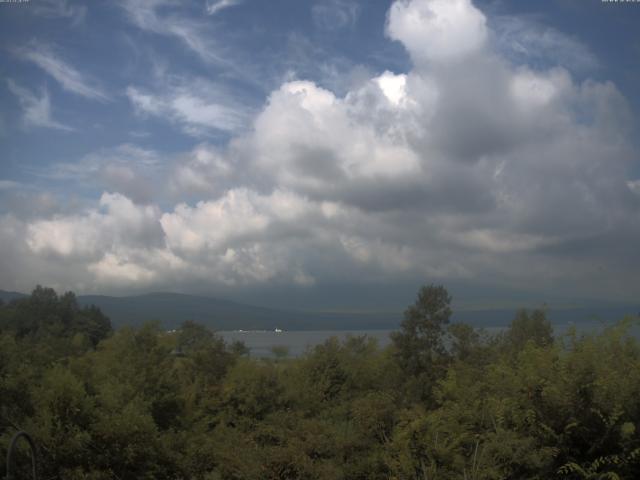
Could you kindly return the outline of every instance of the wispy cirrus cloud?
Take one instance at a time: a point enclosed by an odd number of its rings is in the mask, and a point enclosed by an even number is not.
[[[57,121],[52,118],[50,98],[47,89],[43,88],[39,96],[35,93],[9,79],[7,83],[9,90],[17,97],[22,109],[22,120],[25,128],[38,127],[55,129],[65,131],[71,131],[75,129]]]
[[[7,190],[15,189],[21,187],[21,184],[18,182],[10,180],[0,180],[0,191]]]
[[[265,88],[264,81],[252,60],[231,46],[228,40],[222,41],[218,38],[219,30],[213,27],[211,19],[205,18],[201,15],[195,15],[188,9],[188,5],[170,0],[125,0],[119,3],[130,23],[144,31],[178,40],[188,50],[192,52],[203,62],[209,66],[217,68],[227,78],[232,78],[239,81],[242,85],[261,90]],[[222,0],[221,2],[205,5],[205,13],[212,15],[216,14],[221,10],[239,4],[237,0]]]
[[[205,61],[213,63],[225,63],[222,57],[217,53],[219,48],[207,31],[208,24],[199,19],[182,15],[176,12],[175,7],[180,5],[168,0],[125,0],[119,4],[124,10],[129,21],[140,29],[162,35],[174,37],[181,41],[185,46],[194,52]]]
[[[241,0],[219,0],[215,1],[206,3],[206,12],[210,15],[214,15],[224,9],[238,5],[243,2]]]
[[[79,182],[88,186],[116,191],[122,193],[135,202],[143,204],[149,203],[154,195],[154,185],[161,182],[160,178],[163,168],[162,164],[163,158],[158,152],[129,143],[125,143],[114,147],[100,149],[87,154],[77,161],[53,163],[48,169],[24,169],[35,176],[51,180],[67,182]]]
[[[204,79],[194,78],[182,78],[173,80],[153,91],[130,85],[125,92],[137,112],[143,115],[149,115],[168,120],[177,125],[187,134],[196,137],[206,137],[223,133],[229,133],[241,131],[248,122],[251,112],[249,108],[239,103],[222,86]]]
[[[33,172],[35,175],[56,180],[70,180],[85,181],[93,177],[99,176],[104,169],[110,166],[126,166],[133,169],[150,170],[157,168],[160,161],[160,156],[157,152],[127,143],[112,148],[102,149],[86,155],[76,162],[63,162],[55,163],[45,170],[40,169]]]
[[[36,15],[47,18],[67,18],[71,19],[73,24],[76,25],[82,23],[86,17],[87,9],[87,5],[75,5],[66,0],[40,0],[37,2],[33,2],[29,9],[30,12]]]
[[[327,30],[334,30],[354,25],[358,18],[360,13],[360,5],[356,2],[352,0],[329,0],[313,6],[311,11],[314,23],[317,27]]]
[[[65,90],[92,100],[104,102],[108,101],[109,99],[105,91],[93,80],[87,77],[66,61],[61,56],[48,46],[34,41],[26,45],[13,50],[16,55],[24,59],[33,63],[55,79]]]
[[[541,24],[531,17],[518,17],[505,15],[496,17],[491,22],[495,35],[497,50],[516,61],[523,63],[553,63],[563,65],[575,71],[588,71],[599,67],[599,61],[586,45],[575,38],[546,25]]]

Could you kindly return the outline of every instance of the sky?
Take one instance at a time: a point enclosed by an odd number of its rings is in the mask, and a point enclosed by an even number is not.
[[[640,149],[637,119],[640,108],[640,3],[591,0],[502,1],[498,0],[270,0],[125,0],[111,2],[31,1],[0,3],[0,289],[30,291],[37,283],[79,293],[126,294],[167,291],[219,296],[271,306],[317,309],[382,309],[407,304],[421,284],[444,284],[460,305],[496,305],[502,302],[638,301],[640,290]]]

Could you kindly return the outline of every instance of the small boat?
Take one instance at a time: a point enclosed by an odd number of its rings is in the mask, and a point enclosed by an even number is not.
[[[282,331],[281,329],[277,328],[275,328],[274,332],[277,333],[281,333]]]

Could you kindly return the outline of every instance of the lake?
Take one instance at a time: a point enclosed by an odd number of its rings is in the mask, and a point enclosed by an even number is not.
[[[251,357],[273,357],[272,347],[284,347],[288,350],[289,356],[300,356],[308,349],[320,344],[333,337],[343,340],[350,336],[366,336],[376,339],[380,347],[386,347],[391,341],[389,336],[394,330],[332,330],[310,331],[284,331],[280,332],[270,331],[217,331],[227,342],[242,341],[250,350]],[[571,325],[575,325],[579,333],[596,333],[612,323],[599,322],[564,323],[554,325],[555,335],[563,335]],[[490,334],[498,333],[506,327],[484,327],[485,331]],[[634,330],[636,337],[638,332]]]

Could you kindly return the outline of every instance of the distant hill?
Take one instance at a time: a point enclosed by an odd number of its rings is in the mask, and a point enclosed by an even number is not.
[[[596,323],[612,324],[629,315],[637,315],[640,310],[640,305],[613,305],[607,306],[595,305],[582,307],[549,307],[547,311],[547,317],[553,325]],[[452,321],[463,322],[478,327],[501,327],[509,325],[519,309],[515,308],[502,308],[504,309],[470,310],[455,311],[452,317]]]
[[[120,297],[100,295],[77,295],[78,303],[83,306],[94,305],[98,307],[109,317],[116,328],[125,325],[138,326],[150,320],[160,321],[164,328],[171,329],[177,327],[187,320],[196,321],[217,330],[273,330],[277,328],[288,330],[367,329],[394,328],[399,324],[400,314],[376,313],[320,313],[264,308],[211,297],[172,293],[152,293],[141,295]],[[0,291],[0,298],[6,302],[26,296],[24,293]]]
[[[273,330],[277,328],[285,330],[346,330],[397,329],[402,319],[402,312],[313,312],[266,308],[210,297],[171,293],[151,293],[143,295],[121,297],[98,295],[79,295],[78,300],[81,305],[96,305],[109,317],[116,328],[125,325],[138,326],[149,320],[159,320],[165,329],[177,328],[185,320],[196,321],[217,330]],[[596,305],[589,307],[550,308],[548,315],[553,324],[581,323],[599,321],[606,323],[614,322],[628,315],[637,315],[640,309],[637,305]],[[477,309],[454,310],[452,321],[465,322],[477,327],[498,327],[508,325],[514,317],[517,309],[513,308]],[[26,296],[24,293],[0,291],[0,298],[5,302]]]
[[[144,295],[125,297],[115,297],[96,295],[79,296],[78,300],[83,305],[96,305],[111,319],[114,326],[129,325],[139,325],[149,320],[159,320],[165,328],[177,328],[183,321],[190,320],[201,323],[217,330],[272,330],[276,329],[293,330],[362,329],[395,328],[399,323],[401,314],[375,313],[320,313],[264,308],[211,297],[171,293],[153,293]]]
[[[171,293],[152,293],[143,295],[126,297],[116,297],[97,295],[78,296],[79,302],[84,305],[96,305],[108,316],[112,319],[114,326],[129,325],[139,325],[149,320],[159,320],[165,328],[176,328],[184,321],[191,320],[204,324],[218,330],[241,329],[308,329],[309,323],[304,314],[300,314],[252,306],[215,298]]]
[[[171,293],[153,293],[138,296],[118,297],[96,295],[78,296],[81,305],[96,305],[110,317],[115,327],[123,325],[139,325],[149,320],[159,320],[165,328],[176,328],[185,320],[196,321],[217,330],[273,330],[277,328],[288,330],[339,330],[394,329],[398,327],[403,317],[403,312],[313,312],[266,308],[210,297]],[[553,324],[581,323],[599,321],[607,323],[615,322],[626,315],[639,313],[640,307],[628,305],[596,305],[589,307],[549,308],[548,316]],[[451,320],[470,324],[478,327],[496,327],[508,325],[516,314],[517,308],[455,310]]]
[[[7,303],[15,299],[22,298],[28,295],[21,293],[17,292],[0,290],[0,300],[3,302]]]

